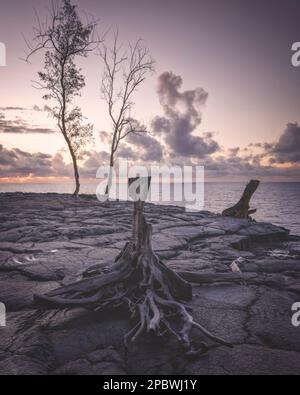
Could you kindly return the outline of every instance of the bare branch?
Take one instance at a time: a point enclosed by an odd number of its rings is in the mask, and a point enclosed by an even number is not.
[[[144,45],[141,39],[137,40],[133,46],[130,42],[126,50],[119,40],[119,33],[117,28],[113,35],[113,41],[110,47],[103,42],[99,54],[103,61],[104,65],[104,71],[101,86],[101,91],[108,108],[108,112],[111,120],[113,129],[112,132],[111,155],[110,165],[113,166],[114,162],[114,156],[121,140],[125,139],[131,132],[137,134],[142,132],[146,132],[146,128],[141,126],[138,122],[134,121],[130,114],[134,106],[133,96],[148,74],[154,71],[154,61],[150,55],[148,50]]]

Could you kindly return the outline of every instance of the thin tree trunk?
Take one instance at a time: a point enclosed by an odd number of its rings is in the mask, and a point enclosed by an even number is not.
[[[79,174],[76,155],[74,151],[70,140],[67,135],[65,119],[66,113],[66,103],[65,88],[64,81],[65,65],[65,61],[64,61],[61,66],[62,67],[61,71],[61,75],[60,82],[62,90],[62,98],[61,119],[61,130],[65,139],[67,143],[72,160],[74,172],[75,184],[75,189],[73,193],[73,196],[77,197],[80,189]]]
[[[62,132],[68,147],[72,160],[73,167],[74,171],[75,185],[75,189],[73,193],[73,196],[77,197],[79,193],[80,187],[80,183],[78,167],[76,155],[74,151],[71,143],[65,131],[64,121],[62,121],[63,126],[62,128]]]
[[[73,166],[74,170],[75,184],[75,190],[73,194],[76,198],[78,196],[80,188],[79,175],[77,161],[75,153],[74,154],[73,150],[70,150],[70,151],[72,158]]]
[[[109,170],[107,186],[106,187],[105,194],[108,195],[110,191],[112,183],[112,174],[114,163],[114,153],[115,152],[111,151],[110,158],[110,166]]]

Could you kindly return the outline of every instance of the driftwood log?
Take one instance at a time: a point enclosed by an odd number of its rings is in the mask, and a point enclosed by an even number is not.
[[[134,204],[134,216],[132,236],[116,259],[115,263],[110,267],[108,272],[73,283],[52,291],[45,295],[35,295],[35,301],[44,306],[61,307],[87,307],[95,310],[125,306],[128,310],[130,317],[134,323],[132,329],[125,335],[124,340],[126,346],[144,332],[151,332],[159,336],[170,334],[174,335],[184,347],[187,353],[198,352],[193,349],[190,336],[192,328],[195,328],[214,341],[229,346],[223,339],[218,338],[200,324],[194,321],[185,302],[192,299],[192,285],[162,263],[153,250],[151,244],[152,226],[146,222],[143,212],[144,200],[136,200]],[[129,179],[129,187],[135,183],[136,179]],[[147,177],[146,182],[148,191],[150,181]]]
[[[238,218],[252,218],[249,216],[257,211],[257,209],[250,209],[250,201],[252,196],[258,187],[260,181],[256,180],[251,180],[247,185],[238,203],[233,206],[229,208],[224,210],[222,213],[223,216],[228,216]]]

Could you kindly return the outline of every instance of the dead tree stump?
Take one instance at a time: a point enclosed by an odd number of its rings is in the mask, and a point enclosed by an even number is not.
[[[34,295],[35,301],[46,307],[87,307],[97,310],[110,307],[115,308],[121,306],[126,307],[134,323],[132,329],[124,336],[124,341],[127,346],[143,332],[152,332],[159,336],[170,334],[174,335],[184,347],[186,351],[191,353],[195,352],[191,344],[190,335],[193,327],[199,330],[209,338],[221,344],[230,345],[226,342],[215,336],[201,325],[194,321],[184,302],[192,299],[192,288],[190,284],[160,261],[152,248],[151,242],[152,234],[152,226],[146,222],[143,212],[144,200],[139,199],[134,202],[134,208],[132,238],[125,246],[107,273],[88,278],[52,291],[45,295]],[[150,178],[146,178],[146,183],[140,185],[147,185],[147,193],[150,183]],[[129,179],[129,189],[134,183],[138,179]]]
[[[256,213],[257,209],[248,209],[250,208],[249,204],[252,196],[256,190],[260,182],[257,180],[251,180],[247,185],[238,203],[233,206],[229,208],[224,210],[222,213],[223,216],[228,216],[238,218],[244,218],[251,219],[250,214]]]

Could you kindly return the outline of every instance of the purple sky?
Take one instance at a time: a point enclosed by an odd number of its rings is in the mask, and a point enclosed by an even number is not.
[[[164,109],[159,102],[165,98],[157,93],[158,85],[172,80],[172,74],[165,75],[165,80],[160,77],[164,72],[171,72],[182,78],[182,86],[175,87],[179,93],[201,87],[209,94],[201,113],[202,121],[197,127],[186,130],[188,143],[184,149],[180,143],[180,129],[171,119],[168,133],[157,133],[157,140],[162,148],[162,157],[148,155],[150,161],[178,159],[178,163],[204,163],[207,167],[207,173],[213,177],[266,177],[270,179],[299,179],[300,147],[300,114],[300,69],[291,65],[291,44],[300,40],[300,2],[296,0],[279,1],[273,0],[248,1],[236,0],[151,0],[78,0],[79,9],[100,19],[100,32],[116,24],[124,42],[143,37],[156,61],[156,74],[149,78],[135,96],[136,104],[134,115],[149,125],[156,116],[165,117]],[[0,41],[7,46],[7,66],[0,68],[1,95],[0,100],[0,141],[2,145],[0,160],[1,177],[24,177],[29,174],[43,177],[47,175],[58,176],[68,174],[68,155],[60,149],[66,146],[61,136],[42,132],[55,127],[53,121],[42,111],[32,111],[33,106],[44,107],[41,92],[32,88],[31,83],[42,64],[42,58],[39,54],[28,65],[23,60],[25,46],[22,36],[30,37],[36,7],[42,19],[48,0],[11,0],[0,6]],[[84,113],[95,126],[95,145],[82,163],[83,173],[91,177],[98,159],[101,163],[100,153],[107,148],[99,138],[99,131],[110,131],[110,124],[100,93],[100,80],[103,67],[98,56],[92,56],[79,62],[86,76],[87,85],[80,101]],[[122,148],[131,149],[132,157],[143,147],[146,156],[147,145],[152,146],[153,141],[129,142]],[[18,149],[31,155],[30,163],[38,162],[37,167],[30,166]],[[37,152],[49,155],[40,162]],[[24,110],[8,110],[4,107],[24,107]],[[14,162],[9,163],[8,157],[15,156]]]

